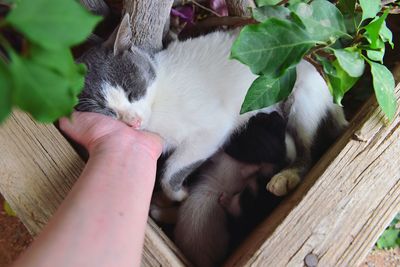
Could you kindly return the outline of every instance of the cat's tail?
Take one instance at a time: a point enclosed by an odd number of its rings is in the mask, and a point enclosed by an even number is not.
[[[229,235],[227,227],[227,216],[224,209],[219,203],[219,194],[206,184],[199,184],[194,187],[186,200],[184,201],[179,210],[177,223],[175,227],[174,238],[177,245],[192,263],[196,266],[206,267],[217,266],[223,259],[226,255],[229,241]]]

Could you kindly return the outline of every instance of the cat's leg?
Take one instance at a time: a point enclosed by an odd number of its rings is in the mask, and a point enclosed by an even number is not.
[[[267,185],[267,190],[276,195],[281,196],[285,195],[295,188],[299,184],[310,168],[312,163],[311,152],[310,150],[317,131],[323,119],[325,119],[329,116],[331,121],[330,130],[333,138],[337,138],[348,125],[348,122],[345,117],[343,109],[344,108],[329,102],[328,109],[324,114],[326,115],[311,117],[311,119],[307,119],[292,112],[292,116],[289,120],[288,127],[294,138],[296,153],[297,155],[294,161],[286,168],[274,176]]]
[[[187,197],[187,190],[183,187],[183,183],[187,176],[203,163],[206,159],[216,152],[221,144],[222,140],[225,140],[224,136],[216,135],[215,136],[209,135],[200,137],[194,137],[190,142],[179,145],[166,162],[166,166],[161,181],[161,185],[164,192],[170,199],[177,201],[181,201]]]
[[[293,138],[296,155],[294,161],[289,164],[289,166],[273,176],[267,185],[267,190],[277,196],[284,196],[294,189],[300,182],[311,166],[312,161],[310,149],[319,126],[319,122],[322,120],[323,116],[319,118],[314,118],[314,120],[310,120],[303,115],[293,113],[288,122],[288,130]],[[289,144],[286,145],[288,151]]]

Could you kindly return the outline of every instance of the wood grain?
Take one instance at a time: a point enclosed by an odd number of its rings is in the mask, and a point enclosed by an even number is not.
[[[250,7],[255,7],[254,1],[252,0],[226,0],[226,3],[228,8],[228,12],[230,16],[249,17],[251,17],[251,12]]]
[[[83,162],[68,143],[53,125],[38,124],[24,113],[16,111],[0,128],[0,192],[33,236],[38,234],[62,201],[80,174],[84,166]],[[146,231],[142,266],[183,266],[185,261],[174,245],[155,224],[150,218]]]
[[[109,9],[106,3],[102,0],[80,0],[80,3],[84,6],[90,11],[95,14],[103,16],[107,16],[108,15],[110,10]]]
[[[125,12],[129,13],[131,18],[131,24],[133,37],[132,38],[133,44],[150,52],[155,52],[161,50],[163,46],[162,41],[166,29],[169,25],[169,17],[173,2],[173,0],[154,1],[142,0],[124,0],[124,8]]]
[[[400,118],[398,114],[391,124],[384,126],[384,116],[377,106],[375,98],[371,98],[363,107],[353,120],[348,130],[310,172],[299,188],[265,221],[261,224],[227,262],[225,266],[303,266],[306,255],[313,254],[318,258],[318,266],[358,266],[368,253],[382,232],[400,209]],[[400,86],[396,87],[396,96],[399,103],[400,97]]]

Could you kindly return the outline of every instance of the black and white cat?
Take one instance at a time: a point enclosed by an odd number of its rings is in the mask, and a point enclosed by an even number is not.
[[[257,206],[265,207],[269,203],[263,203],[259,193],[257,178],[261,176],[263,180],[270,178],[280,169],[294,161],[296,154],[293,140],[286,130],[286,122],[275,112],[270,114],[260,113],[251,118],[246,129],[234,135],[224,149],[215,154],[198,170],[194,176],[195,181],[189,186],[189,195],[179,208],[174,233],[174,241],[189,260],[197,266],[207,267],[218,266],[223,260],[232,244],[232,240],[237,236],[237,231],[230,232],[229,225],[235,225],[235,221],[240,220],[252,221],[252,216],[248,212],[248,207],[244,206],[243,200],[246,188],[253,200],[252,207]],[[166,218],[171,210],[154,207],[151,213],[156,220]]]
[[[236,37],[235,32],[216,32],[197,38],[173,42],[164,50],[153,55],[149,55],[137,47],[132,46],[129,16],[125,15],[114,37],[104,43],[86,52],[80,60],[87,65],[88,71],[84,89],[80,96],[80,103],[76,106],[76,110],[97,112],[112,116],[138,128],[154,132],[160,135],[165,141],[164,152],[172,151],[162,176],[162,189],[173,200],[183,200],[188,195],[182,184],[188,175],[198,166],[219,149],[233,132],[245,126],[250,117],[258,112],[251,112],[239,115],[240,108],[248,89],[256,77],[246,66],[234,60],[229,60],[230,49]],[[269,191],[282,196],[299,183],[301,178],[310,166],[310,154],[309,149],[314,139],[319,124],[329,114],[333,115],[337,129],[343,129],[347,124],[341,107],[334,104],[326,83],[313,66],[305,61],[301,61],[297,67],[297,79],[292,93],[286,101],[261,110],[265,112],[279,111],[287,120],[288,129],[295,139],[298,156],[294,163],[286,169],[274,176],[268,185]]]

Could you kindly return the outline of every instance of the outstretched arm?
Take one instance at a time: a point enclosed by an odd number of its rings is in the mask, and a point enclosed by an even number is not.
[[[43,231],[21,258],[16,262],[15,266],[124,266],[139,266],[140,262],[150,199],[155,180],[156,162],[161,152],[162,145],[159,137],[153,134],[137,131],[111,118],[99,114],[78,112],[73,114],[72,121],[65,119],[60,120],[61,129],[88,149],[90,156],[89,160],[83,172],[71,191]]]

